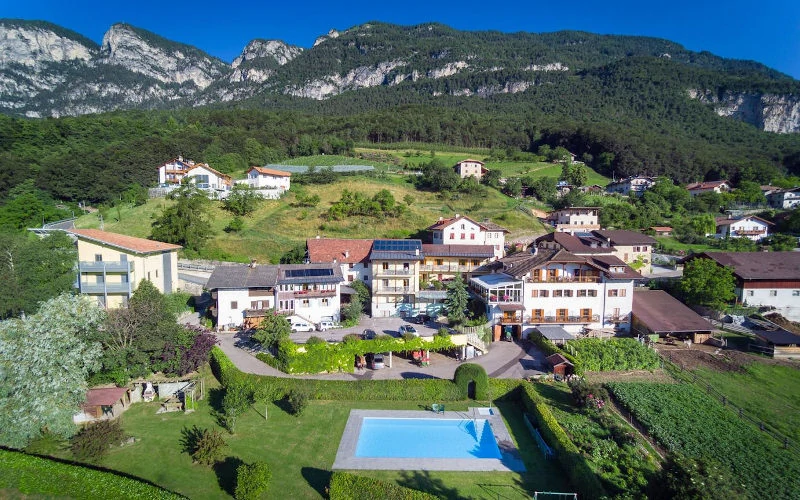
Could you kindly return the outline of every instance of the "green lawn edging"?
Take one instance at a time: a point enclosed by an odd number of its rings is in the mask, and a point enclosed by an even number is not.
[[[427,493],[384,481],[343,472],[333,472],[329,489],[329,499],[334,500],[349,500],[374,499],[397,500],[431,500],[439,498]]]

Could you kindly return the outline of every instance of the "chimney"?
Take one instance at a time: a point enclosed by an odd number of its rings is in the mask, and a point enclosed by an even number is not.
[[[460,216],[460,214],[456,213],[455,216],[455,218],[459,218]]]
[[[255,268],[257,265],[257,260],[255,259],[251,259],[250,262],[249,267],[251,268]]]
[[[418,256],[419,256],[420,253],[419,248],[416,248],[415,251],[415,255]]]
[[[444,218],[440,216],[438,220],[440,222],[444,220]]]
[[[316,235],[316,239],[320,239],[320,235],[318,235],[320,234]]]
[[[349,250],[345,250],[344,255],[344,256],[346,259],[349,258],[350,254]]]

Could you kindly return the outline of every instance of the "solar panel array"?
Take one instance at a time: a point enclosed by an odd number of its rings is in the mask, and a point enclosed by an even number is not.
[[[303,278],[326,277],[333,276],[333,270],[329,268],[317,269],[312,268],[310,269],[296,269],[286,270],[286,278]]]
[[[373,243],[373,251],[402,252],[414,252],[422,249],[421,242],[420,240],[375,240]]]

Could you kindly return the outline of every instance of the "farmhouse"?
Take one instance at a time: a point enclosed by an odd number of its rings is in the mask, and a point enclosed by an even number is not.
[[[307,240],[307,254],[308,262],[316,264],[327,263],[334,263],[340,266],[344,284],[358,280],[364,282],[367,286],[371,286],[371,268],[369,260],[369,255],[372,248],[373,240],[369,239],[341,239],[316,237]]]
[[[746,216],[738,218],[728,217],[716,218],[716,238],[723,238],[734,237],[747,238],[754,241],[759,241],[769,236],[769,226],[774,224],[770,222],[755,216]]]
[[[233,182],[231,177],[212,168],[208,164],[202,163],[198,163],[178,157],[167,162],[158,167],[159,184],[163,186],[168,186],[176,187],[182,183],[187,179],[191,179],[198,188],[209,193],[221,198],[225,197],[232,186]]]
[[[687,184],[686,188],[689,192],[691,196],[696,196],[703,193],[710,192],[721,193],[730,191],[731,187],[728,181],[720,180],[722,181],[711,181]]]
[[[600,209],[597,207],[571,207],[553,211],[548,214],[546,222],[553,226],[557,232],[567,232],[573,234],[577,232],[586,232],[600,229],[598,218]]]
[[[800,206],[800,187],[795,187],[795,188],[783,190],[777,190],[770,193],[767,196],[769,204],[774,208],[781,209],[791,209]]]
[[[456,172],[462,179],[471,176],[480,181],[483,175],[487,173],[487,169],[484,167],[484,163],[480,161],[471,159],[467,159],[459,162],[453,167]]]
[[[653,237],[635,231],[619,230],[598,230],[593,232],[593,234],[609,244],[614,250],[614,254],[627,264],[635,264],[636,268],[647,273],[651,272],[652,253],[653,249],[657,242]]]
[[[480,222],[476,222],[468,217],[455,214],[454,218],[441,218],[434,224],[426,229],[432,233],[432,243],[438,245],[491,245],[494,249],[494,257],[501,258],[504,254],[505,234],[510,231],[487,220]]]
[[[704,343],[709,339],[714,328],[709,322],[681,302],[662,290],[637,290],[633,292],[632,315],[632,331],[639,335],[649,335],[656,334],[660,337],[674,337],[680,339],[688,339],[695,343]]]
[[[277,199],[290,189],[291,181],[290,183],[291,174],[290,172],[262,167],[253,166],[246,172],[246,180],[236,182],[245,184],[254,189],[264,198]]]
[[[77,266],[78,278],[76,283],[79,293],[94,297],[102,307],[110,308],[127,306],[128,301],[142,280],[149,280],[161,293],[171,293],[177,290],[178,278],[177,253],[181,246],[93,229],[72,229],[67,231],[77,239],[78,261]]]
[[[644,176],[634,176],[609,183],[606,187],[606,191],[610,193],[616,193],[626,195],[632,194],[636,196],[641,196],[641,194],[655,184],[655,178]]]

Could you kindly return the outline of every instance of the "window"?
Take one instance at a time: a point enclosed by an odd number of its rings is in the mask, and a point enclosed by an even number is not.
[[[353,263],[349,263],[348,267],[349,269],[353,269],[354,265]]]
[[[549,269],[547,270],[548,276],[548,280],[555,281],[557,276],[557,270],[555,269]]]
[[[389,281],[388,279],[384,279],[382,284],[383,284],[384,287],[388,287],[389,285]]]
[[[147,272],[147,280],[150,281],[151,281],[151,273],[149,272]]]
[[[537,269],[533,271],[532,279],[535,281],[540,281],[541,277],[541,271],[538,269]]]
[[[580,314],[582,319],[587,320],[592,316],[592,310],[588,308],[584,309],[580,309],[581,313]]]
[[[383,262],[385,263],[382,263],[382,268],[384,271],[389,269],[389,264],[387,262]]]
[[[793,290],[792,295],[793,296],[800,296],[800,290]]]
[[[608,292],[608,297],[616,297],[619,295],[619,291],[616,289],[609,289]]]
[[[470,234],[470,239],[473,240],[475,239],[475,234],[473,233]]]
[[[101,274],[96,276],[96,283],[99,284],[103,284],[105,281],[105,276]]]
[[[238,309],[238,302],[236,301],[231,301],[230,304],[230,308],[236,310],[234,309]]]
[[[588,290],[588,296],[592,297],[596,297],[597,295],[597,290]]]
[[[125,254],[120,254],[120,262],[127,262],[127,255]]]
[[[348,282],[353,282],[354,280],[354,276],[349,274],[347,278]]]
[[[540,297],[549,297],[549,290],[541,290],[540,293]]]
[[[769,296],[773,297],[777,296],[777,290],[770,290],[769,295]]]
[[[450,239],[455,239],[455,233],[450,233]]]
[[[556,316],[557,320],[561,320],[561,321],[565,320],[568,316],[568,310],[566,309],[557,309],[556,312]]]
[[[156,268],[155,273],[155,277],[158,278],[159,274],[158,276],[158,271]]]
[[[563,295],[563,291],[561,290],[554,290],[553,293],[553,297],[562,297]]]
[[[310,303],[309,299],[302,299],[301,302],[301,307],[309,307]]]
[[[324,306],[329,306],[329,299],[327,298],[322,298],[321,301],[321,305]]]
[[[467,264],[467,260],[465,259],[460,259],[459,262],[459,266],[466,266]]]
[[[435,265],[439,266],[443,265],[443,259],[435,259]]]
[[[95,262],[102,262],[102,255],[100,254],[95,254]]]
[[[537,298],[539,295],[539,290],[535,289],[531,291],[531,297],[533,298]]]
[[[461,224],[461,225],[460,229],[463,230],[465,229],[465,224]]]
[[[619,296],[621,297],[625,297],[627,292],[627,290],[623,288],[624,289],[619,289]]]
[[[472,265],[474,266],[478,266],[480,265],[480,261],[478,260],[473,259],[472,261]]]
[[[587,290],[578,290],[577,293],[577,297],[586,297],[587,295]]]
[[[463,240],[467,237],[466,236],[465,233],[461,233],[461,235],[460,239]]]
[[[536,309],[532,310],[532,320],[537,321],[541,321],[544,317],[544,313],[543,309]]]
[[[573,295],[573,290],[564,290],[564,296],[567,297],[572,297]]]

